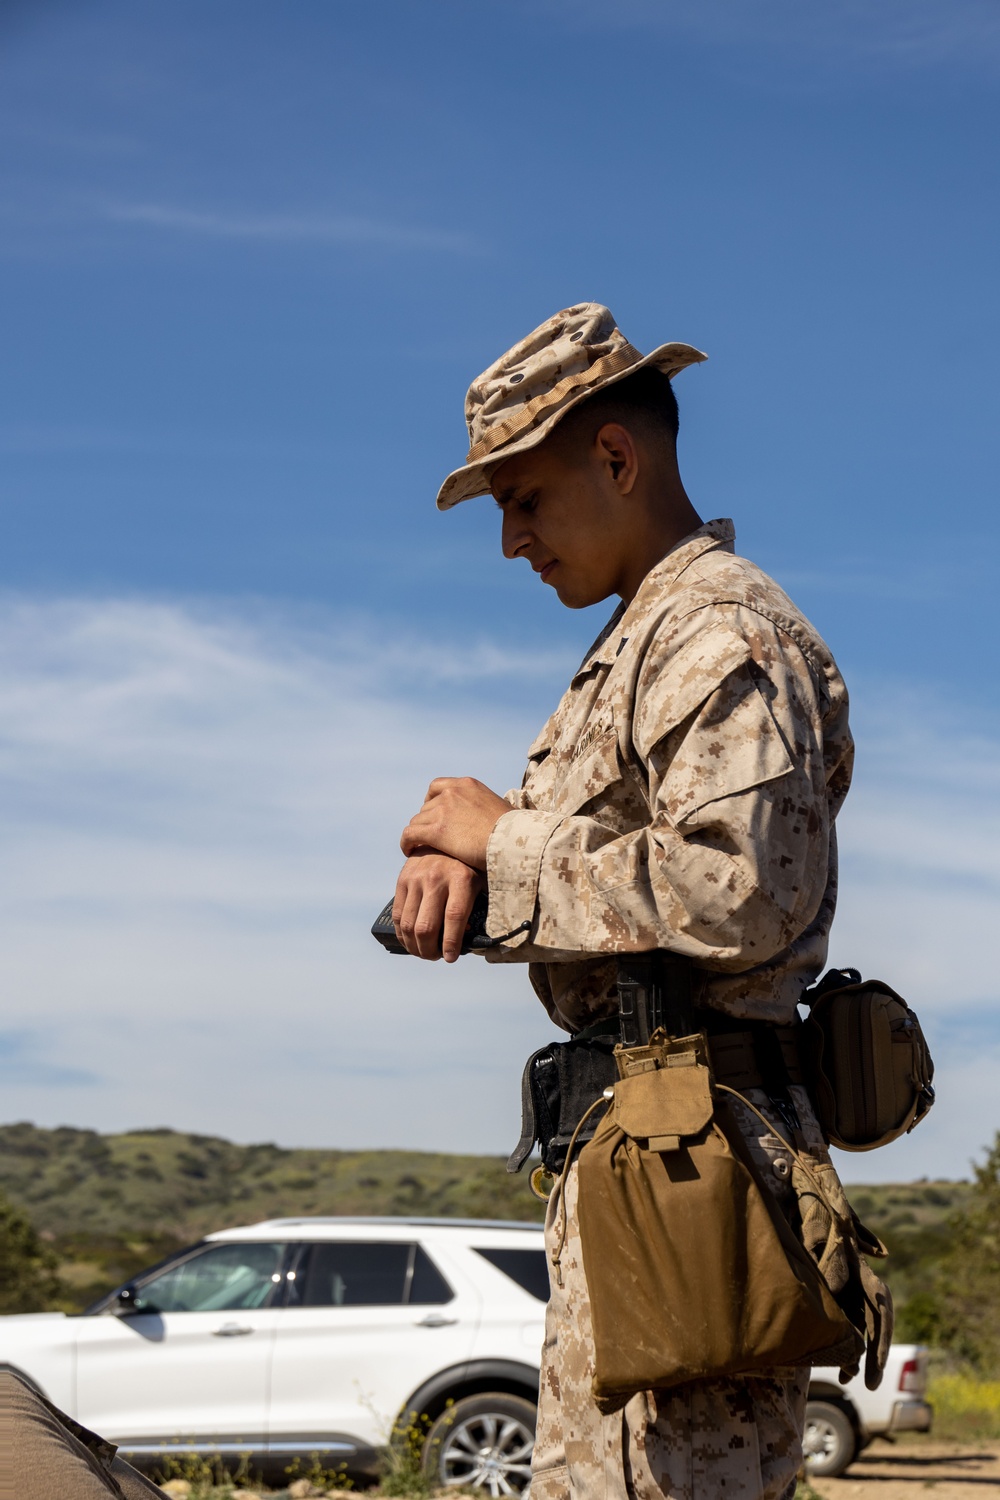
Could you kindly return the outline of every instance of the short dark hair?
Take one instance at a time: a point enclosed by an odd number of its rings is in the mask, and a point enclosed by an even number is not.
[[[567,436],[589,427],[594,433],[606,422],[619,422],[623,425],[638,424],[652,436],[676,442],[679,426],[678,406],[670,378],[652,365],[601,389],[571,410],[559,424],[556,431],[563,430]]]

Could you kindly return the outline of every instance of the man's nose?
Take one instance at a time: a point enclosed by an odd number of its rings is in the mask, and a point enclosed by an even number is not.
[[[525,513],[516,508],[508,507],[502,512],[502,535],[501,540],[503,555],[509,559],[516,558],[530,544],[531,534],[525,523]]]

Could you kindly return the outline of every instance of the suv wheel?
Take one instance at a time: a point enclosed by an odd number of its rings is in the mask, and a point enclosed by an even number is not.
[[[835,1477],[841,1474],[853,1461],[860,1449],[853,1422],[841,1405],[820,1401],[809,1401],[807,1405],[803,1441],[803,1447],[807,1471],[810,1475]]]
[[[535,1435],[536,1407],[529,1400],[502,1393],[484,1393],[462,1398],[444,1411],[432,1425],[424,1447],[423,1466],[432,1484],[466,1490],[481,1490],[493,1497],[522,1495],[530,1480],[530,1464]]]

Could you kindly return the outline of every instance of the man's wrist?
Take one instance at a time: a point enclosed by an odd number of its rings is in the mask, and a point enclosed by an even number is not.
[[[511,808],[496,821],[487,846],[487,877],[489,893],[488,935],[495,936],[508,932],[534,919],[542,854],[552,833],[562,820],[561,815]]]

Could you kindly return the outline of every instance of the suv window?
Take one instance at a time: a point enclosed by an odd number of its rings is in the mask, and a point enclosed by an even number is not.
[[[547,1260],[544,1249],[496,1248],[474,1247],[477,1253],[516,1283],[531,1296],[542,1302],[547,1302],[550,1294]]]
[[[212,1311],[258,1308],[265,1305],[281,1280],[281,1268],[286,1247],[284,1243],[233,1243],[209,1246],[143,1284],[135,1299],[135,1310],[149,1312]]]
[[[329,1242],[313,1244],[309,1253],[301,1302],[307,1306],[372,1306],[402,1304],[408,1270],[410,1247],[406,1244]]]
[[[452,1300],[454,1293],[439,1270],[421,1246],[417,1245],[415,1249],[408,1301],[412,1305],[442,1305]]]
[[[305,1266],[296,1273],[295,1304],[302,1306],[385,1306],[409,1304],[440,1304],[452,1300],[453,1292],[421,1246],[415,1244],[376,1242],[316,1242],[306,1248]]]

